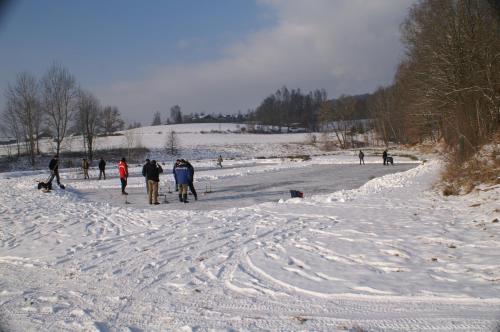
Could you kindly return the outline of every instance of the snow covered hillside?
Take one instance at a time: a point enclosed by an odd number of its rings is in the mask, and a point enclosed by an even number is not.
[[[138,166],[131,169],[129,205],[121,195],[115,169],[110,169],[107,181],[81,180],[81,175],[70,170],[62,171],[62,181],[68,189],[45,193],[35,190],[36,180],[44,177],[42,172],[1,174],[0,203],[0,331],[350,331],[491,331],[498,327],[500,316],[500,230],[498,201],[500,186],[489,187],[464,197],[443,197],[431,187],[442,167],[438,160],[422,163],[398,158],[395,166],[382,166],[380,156],[366,155],[367,165],[360,166],[354,153],[312,157],[309,161],[282,159],[242,159],[226,161],[222,169],[215,167],[213,160],[200,160],[195,163],[197,188],[202,194],[210,182],[212,190],[187,204],[175,202],[176,192],[168,193],[170,174],[162,175],[161,189],[169,202],[153,207],[146,205],[144,182]],[[301,189],[312,181],[304,199],[290,198],[287,189]],[[264,146],[256,143],[256,151]]]
[[[166,158],[165,153],[160,153],[165,150],[168,134],[172,131],[176,132],[177,142],[177,148],[191,159],[202,159],[213,158],[222,152],[227,156],[241,156],[248,157],[306,153],[317,152],[315,148],[303,144],[307,141],[308,134],[301,133],[285,134],[253,134],[241,133],[242,125],[227,123],[202,123],[200,124],[183,124],[152,126],[144,127],[118,132],[116,136],[97,137],[94,146],[94,150],[105,151],[111,149],[120,149],[144,147],[155,150],[155,157]],[[62,152],[84,152],[82,136],[68,136],[62,142]],[[55,143],[48,139],[42,139],[40,143],[40,152],[52,154],[55,150]],[[0,156],[15,153],[15,145],[0,145]]]

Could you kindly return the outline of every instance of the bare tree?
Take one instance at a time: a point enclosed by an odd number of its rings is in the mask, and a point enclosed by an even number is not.
[[[421,128],[426,129],[427,136],[434,131],[435,124],[439,123],[439,133],[450,146],[458,146],[461,139],[467,143],[468,153],[473,152],[475,148],[499,128],[500,122],[500,96],[498,89],[500,81],[500,19],[490,2],[483,0],[427,0],[416,3],[412,8],[403,26],[403,41],[407,50],[407,62],[410,69],[397,79],[406,81],[411,91],[405,111],[409,117],[413,117],[424,124]]]
[[[121,118],[120,112],[116,106],[106,106],[102,113],[102,124],[104,133],[107,135],[116,131],[123,130],[124,128],[124,122]]]
[[[174,105],[170,110],[170,120],[174,123],[182,123],[182,116],[181,109],[179,105]]]
[[[142,127],[142,124],[139,122],[136,121],[132,123],[127,126],[127,129],[133,129]]]
[[[77,96],[77,89],[75,79],[66,68],[59,64],[54,63],[49,69],[42,80],[43,92],[43,106],[46,113],[49,129],[53,134],[56,145],[56,153],[59,154],[61,149],[61,145],[67,133],[68,127],[76,108]]]
[[[93,158],[94,143],[97,136],[98,129],[101,124],[101,107],[99,102],[96,97],[89,92],[84,91],[80,88],[78,95],[78,114],[76,119],[77,121],[77,125],[82,135],[84,142],[84,146],[86,149],[88,158],[91,162]]]
[[[21,124],[18,117],[14,106],[11,102],[7,101],[5,109],[2,114],[2,121],[0,127],[5,136],[14,138],[16,140],[17,156],[19,157],[21,154],[21,149],[22,133]]]
[[[342,95],[334,104],[333,114],[333,118],[334,122],[332,128],[339,142],[341,148],[345,149],[349,147],[349,143],[348,138],[350,138],[351,130],[354,123],[352,117],[355,111],[356,107],[356,99],[351,96]],[[351,138],[351,144],[352,142],[352,136]]]
[[[167,153],[171,155],[175,155],[177,152],[179,144],[179,140],[177,135],[175,131],[172,130],[167,133],[166,138],[165,146]]]
[[[125,136],[127,153],[129,161],[131,161],[135,154],[135,150],[142,148],[141,135],[140,131],[139,134],[136,130],[132,129],[133,130],[127,130],[124,134]]]
[[[157,126],[162,124],[161,119],[161,114],[158,110],[157,112],[155,112],[152,123],[151,125],[153,126]]]
[[[22,139],[25,141],[27,150],[29,154],[31,164],[34,165],[35,163],[36,146],[35,141],[38,134],[37,129],[40,124],[35,122],[40,121],[40,110],[38,98],[38,86],[36,80],[31,74],[25,72],[17,75],[16,83],[13,86],[9,84],[6,92],[7,104],[7,111],[6,115],[12,130],[15,131],[21,128]]]

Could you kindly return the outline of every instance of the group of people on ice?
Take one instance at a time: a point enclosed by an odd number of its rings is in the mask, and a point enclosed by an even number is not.
[[[199,199],[193,183],[194,179],[194,168],[189,161],[182,159],[177,159],[173,167],[172,171],[175,181],[175,190],[178,194],[180,202],[188,203],[188,187],[191,192],[195,200]],[[160,174],[163,173],[163,169],[159,163],[154,160],[147,159],[142,169],[142,174],[145,179],[149,204],[154,205],[160,204],[158,200],[159,190]],[[55,155],[49,163],[49,168],[51,173],[47,182],[39,182],[39,189],[43,188],[50,190],[52,187],[51,183],[55,177],[58,185],[64,189],[64,187],[60,182],[60,178],[58,169],[59,163],[59,156]],[[128,165],[124,157],[118,163],[119,176],[121,184],[121,192],[123,196],[129,194],[125,191],[129,175],[128,169]],[[105,159],[101,158],[98,165],[99,171],[99,181],[102,178],[106,179],[106,164]],[[89,179],[89,162],[84,157],[82,160],[82,167],[84,179]],[[384,150],[382,156],[384,165],[393,164],[393,158],[389,156],[387,150]],[[360,165],[364,165],[364,152],[360,149],[358,155]],[[222,156],[217,157],[217,166],[222,168]]]
[[[393,157],[389,156],[388,157],[388,152],[386,148],[383,152],[382,156],[383,160],[383,165],[389,165],[389,164],[393,165],[394,161],[393,162]],[[359,164],[361,165],[365,165],[364,158],[364,152],[361,150],[360,149],[358,154],[359,160]]]
[[[195,190],[193,182],[194,178],[194,167],[187,160],[181,159],[177,159],[173,167],[172,173],[173,173],[175,181],[175,190],[179,192],[179,201],[181,202],[188,203],[187,195],[188,195],[187,189],[189,188],[196,201],[198,199],[196,190]],[[145,178],[149,204],[154,205],[161,204],[158,200],[160,174],[163,173],[163,169],[159,163],[154,160],[147,159],[142,169],[142,174]],[[125,158],[122,158],[118,164],[122,195],[129,195],[125,190],[129,174],[128,169],[128,165]]]

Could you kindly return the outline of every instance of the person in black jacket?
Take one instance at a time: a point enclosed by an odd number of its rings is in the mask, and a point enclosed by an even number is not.
[[[142,174],[145,178],[146,188],[146,192],[149,193],[148,180],[146,177],[146,169],[147,167],[150,163],[150,159],[146,159],[145,164],[143,166],[142,170]]]
[[[388,154],[387,149],[383,151],[383,165],[386,165],[387,164],[387,160]]]
[[[145,176],[148,184],[148,194],[149,204],[153,204],[157,205],[160,204],[158,201],[159,174],[164,172],[163,171],[162,167],[158,164],[155,159],[143,166]]]
[[[99,180],[101,180],[101,176],[103,176],[105,181],[106,177],[105,172],[106,163],[102,157],[101,157],[100,161],[98,165],[99,169]]]
[[[360,165],[364,165],[365,164],[364,159],[364,154],[362,150],[360,150],[358,155],[359,157],[360,162],[359,160]]]
[[[61,188],[60,178],[58,170],[59,160],[59,156],[57,155],[55,155],[49,164],[49,168],[51,173],[51,175],[48,181],[47,180],[47,185],[50,189],[51,185],[51,184],[53,180],[55,176],[56,178],[57,183]]]
[[[194,182],[194,168],[191,163],[188,162],[190,161],[183,160],[186,166],[188,167],[190,175],[190,181],[188,184],[189,188],[195,199],[196,201],[197,199],[197,193],[194,187],[193,180]]]

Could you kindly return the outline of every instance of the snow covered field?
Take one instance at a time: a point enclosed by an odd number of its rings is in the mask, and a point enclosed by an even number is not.
[[[167,193],[170,203],[152,207],[146,204],[144,181],[137,167],[131,169],[129,204],[124,203],[114,169],[110,169],[108,181],[79,180],[80,174],[61,172],[68,189],[44,193],[35,190],[35,180],[43,177],[42,172],[0,174],[0,183],[4,189],[0,195],[0,331],[314,331],[492,331],[498,329],[500,320],[500,231],[498,198],[500,186],[490,187],[463,197],[442,197],[432,186],[442,168],[439,160],[415,163],[398,157],[396,166],[382,166],[379,156],[366,156],[367,165],[361,167],[353,153],[314,157],[306,162],[281,158],[226,160],[223,170],[215,168],[212,160],[194,161],[200,201],[181,204],[175,201],[175,193]],[[288,189],[303,189],[306,199],[289,198]],[[165,173],[161,186],[165,192],[171,179]],[[214,192],[202,196],[208,182]],[[223,141],[210,137],[211,141],[223,147]],[[276,151],[266,150],[269,156],[277,155]]]

